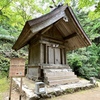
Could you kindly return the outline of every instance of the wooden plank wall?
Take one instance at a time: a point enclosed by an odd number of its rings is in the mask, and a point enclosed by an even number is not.
[[[29,65],[37,64],[40,63],[40,44],[38,43],[35,45],[30,45],[29,48]]]

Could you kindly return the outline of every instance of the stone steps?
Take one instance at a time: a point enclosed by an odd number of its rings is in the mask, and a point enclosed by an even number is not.
[[[63,75],[59,76],[55,76],[51,77],[51,76],[46,77],[46,79],[51,80],[65,79],[76,78],[78,77],[75,75],[65,76],[67,75]]]
[[[73,70],[65,69],[46,69],[48,70],[44,70],[44,81],[47,85],[51,86],[63,84],[75,83],[79,81],[79,80],[75,74],[73,74],[75,73],[71,71]]]
[[[48,76],[68,76],[75,75],[74,72],[47,72],[43,75]]]
[[[49,81],[49,85],[52,86],[56,84],[56,85],[63,84],[75,83],[79,81],[79,79],[77,78],[69,78],[71,79],[67,79],[55,80]]]

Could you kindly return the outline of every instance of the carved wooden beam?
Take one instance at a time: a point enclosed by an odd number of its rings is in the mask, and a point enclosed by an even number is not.
[[[65,41],[78,35],[76,34],[78,33],[73,33],[65,37],[64,38]]]

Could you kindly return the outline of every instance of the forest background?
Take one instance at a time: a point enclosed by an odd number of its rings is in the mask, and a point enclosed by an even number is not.
[[[12,47],[21,32],[24,25],[26,21],[40,16],[47,13],[51,10],[50,6],[54,7],[61,3],[70,5],[74,11],[74,12],[82,26],[88,36],[92,42],[92,45],[88,47],[82,48],[68,52],[67,55],[68,62],[72,68],[73,70],[77,75],[85,78],[88,79],[91,77],[93,77],[100,78],[100,35],[100,0],[1,0],[0,3],[0,79],[6,76],[8,76],[8,74],[10,63],[9,65],[10,58],[15,57],[22,57],[26,59],[27,59],[28,56],[27,47],[25,47],[22,49],[18,51],[16,51],[12,50]]]

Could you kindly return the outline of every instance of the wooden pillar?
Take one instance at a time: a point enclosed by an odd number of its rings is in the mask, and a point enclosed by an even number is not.
[[[66,49],[64,47],[64,64],[66,64]]]
[[[45,56],[44,54],[45,58],[45,62],[47,65],[48,60],[47,56],[48,57],[47,45],[45,45]]]
[[[55,48],[53,48],[54,56],[54,65],[56,61],[55,60]]]
[[[43,49],[43,45],[44,44],[40,43],[40,66],[38,68],[38,77],[37,75],[38,78],[37,79],[41,78],[42,76],[41,77],[42,73],[41,70],[43,66],[43,64],[42,66],[44,59],[43,61],[44,57],[43,52],[44,54]]]
[[[44,59],[43,50],[43,45],[44,44],[40,43],[40,64],[43,64],[43,57]]]
[[[19,100],[21,100],[22,92],[22,78],[21,76],[20,83],[20,93]]]
[[[64,48],[61,49],[62,53],[61,51],[62,55],[62,63],[64,66],[65,62],[65,57]]]
[[[12,76],[10,79],[10,87],[9,96],[9,100],[11,100],[11,96],[12,84]]]
[[[44,50],[43,55],[44,56],[43,59],[45,64],[48,64],[49,62],[49,57],[48,59],[49,55],[49,48],[46,43],[45,45],[44,43],[44,48],[43,52]]]
[[[47,64],[49,64],[49,46],[47,46]]]
[[[61,64],[63,64],[63,59],[62,52],[63,54],[62,50],[63,52],[62,48],[60,48],[60,52]]]
[[[29,63],[30,60],[30,45],[29,43],[28,50],[28,65],[30,62]]]
[[[31,61],[30,56],[31,52],[30,49],[31,51],[30,47],[31,47],[29,43],[28,52],[28,65],[30,65],[30,59]],[[25,75],[29,75],[29,66],[27,66],[27,74]]]

